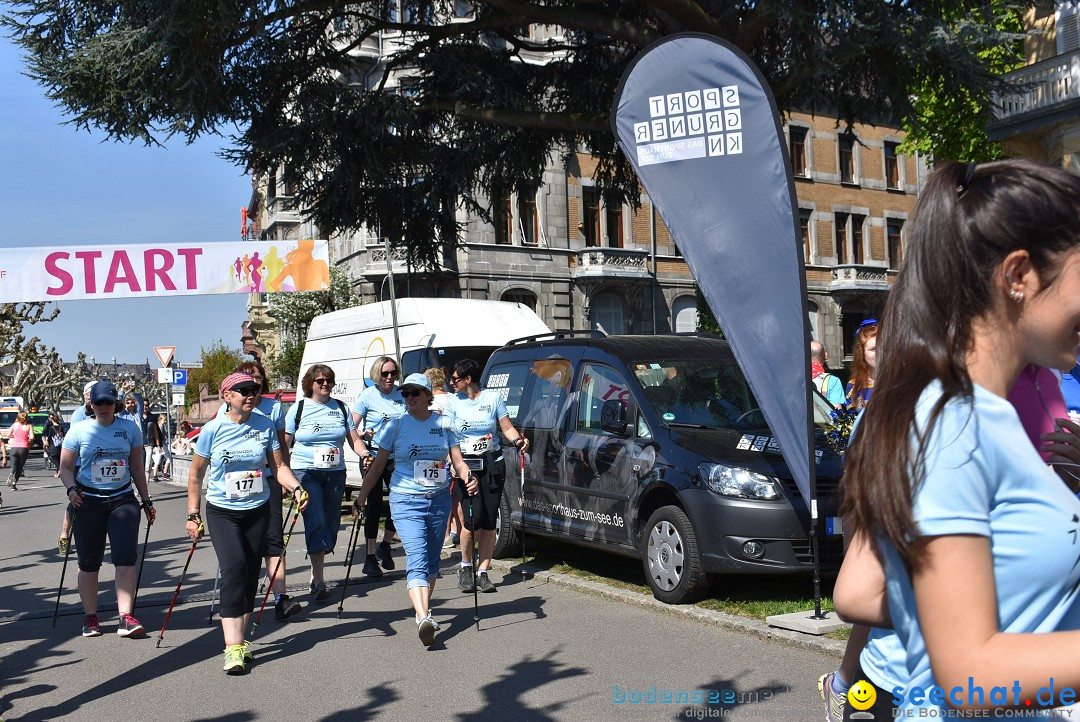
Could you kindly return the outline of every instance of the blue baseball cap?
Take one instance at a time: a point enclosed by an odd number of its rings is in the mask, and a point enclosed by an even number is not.
[[[90,403],[95,404],[105,402],[110,402],[115,403],[118,397],[117,390],[114,384],[108,381],[99,381],[90,388]]]

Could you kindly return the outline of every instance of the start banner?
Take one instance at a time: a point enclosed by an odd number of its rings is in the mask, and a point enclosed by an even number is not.
[[[56,301],[157,296],[324,290],[329,288],[329,252],[326,240],[293,240],[289,241],[252,241],[209,243],[98,245],[72,246],[59,250],[55,248],[17,247],[0,249],[0,302]]]

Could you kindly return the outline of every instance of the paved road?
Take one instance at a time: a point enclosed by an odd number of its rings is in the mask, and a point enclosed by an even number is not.
[[[405,596],[400,548],[395,549],[400,569],[379,581],[350,586],[341,619],[337,618],[338,595],[326,605],[313,605],[302,591],[305,613],[286,625],[276,623],[269,612],[254,638],[255,666],[246,677],[228,677],[221,671],[221,627],[206,624],[216,562],[208,541],[196,550],[184,590],[159,649],[154,644],[189,546],[183,535],[184,491],[178,486],[153,484],[160,520],[152,531],[137,615],[151,633],[142,640],[116,637],[110,565],[102,568],[104,637],[83,640],[72,556],[56,629],[50,623],[62,558],[54,548],[64,501],[59,484],[37,459],[30,462],[30,475],[15,492],[4,489],[0,562],[0,717],[7,719],[329,720],[398,719],[468,720],[511,717],[520,720],[619,719],[724,719],[816,722],[824,717],[815,687],[817,675],[836,666],[836,658],[785,646],[580,593],[536,579],[525,580],[508,573],[496,594],[482,595],[480,632],[473,625],[472,595],[461,594],[453,583],[453,560],[445,561],[445,583],[436,589],[433,608],[444,629],[430,650],[420,645]],[[709,704],[630,702],[655,688],[724,700]],[[299,536],[293,539],[290,587],[302,588],[307,582]],[[343,524],[329,578],[340,581],[348,528]]]

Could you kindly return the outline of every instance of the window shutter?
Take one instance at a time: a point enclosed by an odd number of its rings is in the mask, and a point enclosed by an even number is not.
[[[1057,43],[1059,54],[1067,54],[1080,50],[1080,2],[1076,0],[1058,0],[1056,11]]]

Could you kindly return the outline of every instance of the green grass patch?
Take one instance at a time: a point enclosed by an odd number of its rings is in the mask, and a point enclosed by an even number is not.
[[[813,609],[813,583],[810,575],[724,575],[716,577],[706,598],[696,604],[700,607],[763,621],[769,616]],[[555,541],[531,537],[526,540],[526,549],[531,565],[586,580],[606,583],[617,587],[651,595],[640,561]],[[824,577],[821,582],[822,610],[834,611],[831,598],[833,579]],[[845,640],[849,635],[848,629],[828,636]]]

